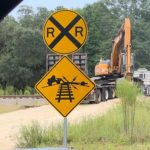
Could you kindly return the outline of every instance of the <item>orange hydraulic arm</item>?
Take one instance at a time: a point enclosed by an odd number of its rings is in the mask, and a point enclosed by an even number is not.
[[[121,50],[120,50],[122,46],[123,39],[124,33],[122,29],[123,28],[123,24],[121,28],[118,33],[118,34],[113,41],[112,53],[111,54],[110,69],[110,73],[119,73],[120,75],[121,71]]]
[[[131,62],[131,27],[130,20],[129,18],[125,18],[124,24],[122,25],[120,30],[119,30],[118,34],[115,38],[113,42],[113,47],[111,57],[110,68],[110,72],[111,74],[115,73],[123,75],[128,78],[128,77],[132,75],[131,68],[132,67]],[[122,52],[125,53],[125,71],[122,70],[122,65],[123,61],[122,57]]]
[[[133,66],[131,59],[131,27],[130,20],[129,18],[125,18],[125,20],[118,33],[116,37],[114,38],[113,43],[112,49],[111,58],[109,63],[106,63],[106,61],[100,61],[95,67],[95,76],[115,76],[113,75],[120,77],[124,76],[125,77],[131,80],[132,76],[132,64]]]
[[[129,17],[128,19],[125,19],[125,23],[126,22],[124,26],[125,32],[124,41],[124,45],[126,56],[126,68],[125,77],[129,78],[128,77],[131,79],[133,74],[133,65],[131,61],[131,25]]]

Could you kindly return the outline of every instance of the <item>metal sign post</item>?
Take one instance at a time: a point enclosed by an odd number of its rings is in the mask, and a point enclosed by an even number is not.
[[[64,148],[67,148],[67,117],[64,117]]]

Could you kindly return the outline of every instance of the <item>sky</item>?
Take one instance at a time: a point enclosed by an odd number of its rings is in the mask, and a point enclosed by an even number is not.
[[[82,8],[88,4],[91,4],[99,0],[23,0],[23,2],[18,5],[10,14],[10,15],[14,15],[12,16],[17,17],[17,11],[21,5],[26,5],[31,6],[35,11],[37,7],[45,7],[49,9],[47,10],[51,10],[54,9],[58,6],[64,6],[64,7],[69,9],[72,8]]]

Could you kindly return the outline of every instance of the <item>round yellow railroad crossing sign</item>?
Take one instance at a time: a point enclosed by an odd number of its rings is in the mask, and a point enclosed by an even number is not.
[[[48,48],[52,50],[53,52],[61,54],[68,54],[72,53],[76,51],[82,46],[83,46],[86,40],[87,35],[88,31],[86,23],[84,19],[77,13],[71,10],[62,10],[58,11],[49,16],[46,21],[43,28],[43,38]]]

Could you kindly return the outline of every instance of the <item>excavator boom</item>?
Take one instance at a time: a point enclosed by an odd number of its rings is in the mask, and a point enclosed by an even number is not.
[[[131,58],[132,60],[131,51],[131,24],[129,18],[126,18],[125,21],[124,29],[125,31],[124,42],[126,57],[126,68],[125,77],[128,78],[132,78],[133,74],[133,66],[132,62]]]
[[[109,76],[117,75],[120,76],[124,76],[128,78],[131,78],[132,76],[132,69],[131,52],[131,27],[130,20],[129,18],[125,18],[125,20],[120,29],[118,32],[117,36],[114,38],[112,47],[112,51],[111,56],[110,63],[104,65],[103,61],[99,62],[100,63],[96,65],[95,70],[95,75],[98,76],[104,76],[102,75]]]

